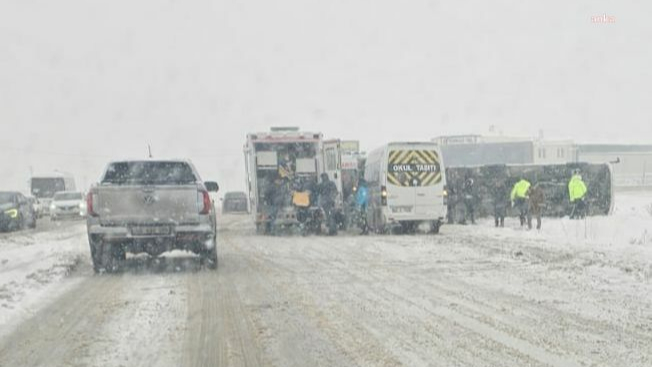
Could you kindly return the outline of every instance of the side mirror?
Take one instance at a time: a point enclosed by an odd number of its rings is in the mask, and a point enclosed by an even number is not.
[[[218,192],[219,190],[219,185],[216,183],[218,182],[209,181],[205,181],[204,184],[208,192]]]

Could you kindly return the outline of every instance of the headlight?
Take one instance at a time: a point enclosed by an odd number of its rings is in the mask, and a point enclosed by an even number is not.
[[[6,215],[13,219],[17,217],[18,215],[18,210],[16,209],[9,209],[4,212]]]
[[[55,210],[56,208],[57,207],[53,204],[50,205],[50,210]]]
[[[79,205],[80,210],[81,209],[85,209],[86,207],[85,203],[81,202]]]

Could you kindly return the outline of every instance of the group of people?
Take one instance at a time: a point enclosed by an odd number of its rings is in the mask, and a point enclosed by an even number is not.
[[[309,206],[321,208],[327,222],[333,221],[338,191],[336,184],[330,180],[328,174],[324,173],[320,174],[320,183],[316,179],[305,181],[300,180],[293,174],[291,165],[281,165],[277,177],[267,187],[265,194],[265,203],[268,207],[269,226],[273,225],[279,209],[291,203],[293,192],[309,192]],[[546,204],[546,195],[541,183],[532,184],[523,176],[510,188],[507,179],[494,179],[488,190],[492,201],[495,227],[504,227],[505,219],[510,206],[517,211],[521,227],[533,228],[533,219],[536,219],[536,228],[540,231],[542,224],[542,217]],[[464,210],[459,224],[475,224],[476,208],[479,200],[474,179],[468,175],[459,188],[449,187],[448,218],[449,224],[455,222],[455,216],[458,210]],[[568,185],[568,192],[571,205],[570,219],[579,219],[586,217],[587,207],[585,198],[588,190],[579,171],[574,171]],[[368,233],[366,214],[369,198],[368,188],[364,178],[359,178],[352,200],[353,205],[357,211],[357,223],[363,234]]]
[[[476,191],[474,179],[469,176],[467,176],[459,187],[447,185],[447,193],[448,197],[447,208],[447,220],[448,224],[454,224],[458,214],[460,216],[458,224],[467,224],[467,220],[471,222],[471,224],[475,224],[475,220],[476,202],[479,196]]]
[[[510,206],[518,212],[519,219],[521,227],[527,225],[528,229],[533,229],[533,219],[536,219],[536,228],[541,230],[541,219],[546,203],[546,195],[541,183],[532,184],[524,177],[519,177],[518,181],[510,189],[507,179],[495,179],[489,189],[493,207],[494,222],[496,227],[504,227],[505,217]],[[460,224],[475,223],[475,213],[479,199],[473,178],[467,176],[459,188],[449,187],[449,196],[448,219],[449,224],[454,223],[456,214],[461,210]],[[575,171],[568,184],[568,190],[571,207],[570,219],[578,219],[586,217],[587,206],[585,198],[588,191],[579,171]]]
[[[527,224],[528,228],[532,230],[532,217],[535,216],[537,223],[537,229],[541,229],[541,218],[545,203],[545,194],[541,185],[537,184],[533,185],[523,177],[513,186],[509,196],[511,202],[511,206],[517,209],[519,216],[520,226]],[[496,226],[504,226],[504,219],[506,212],[506,205],[501,204],[496,206],[502,210],[495,210],[494,214],[495,218]]]
[[[334,211],[338,194],[338,189],[336,183],[330,180],[328,174],[322,172],[319,183],[316,178],[306,178],[298,177],[286,166],[279,166],[279,175],[267,181],[264,193],[264,201],[268,218],[266,232],[271,232],[272,228],[275,224],[280,210],[285,207],[294,204],[293,200],[296,193],[305,193],[307,196],[305,207],[317,207],[321,208],[328,222],[334,220]]]

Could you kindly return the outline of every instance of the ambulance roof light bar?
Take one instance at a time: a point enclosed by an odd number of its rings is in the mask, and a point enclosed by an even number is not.
[[[299,127],[289,127],[285,126],[287,127],[272,127],[270,128],[271,132],[297,132],[299,131]]]

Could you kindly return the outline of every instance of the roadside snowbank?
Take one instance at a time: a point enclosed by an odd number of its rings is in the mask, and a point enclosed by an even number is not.
[[[49,232],[31,233],[16,233],[11,236],[4,236],[0,241],[0,335],[7,333],[16,325],[30,316],[43,306],[75,284],[80,279],[72,279],[62,282],[88,255],[85,226],[80,223],[75,225],[57,228]]]
[[[652,279],[652,192],[626,192],[616,194],[616,205],[612,216],[591,217],[581,220],[571,220],[567,218],[556,219],[543,218],[542,230],[526,230],[519,227],[516,218],[507,219],[506,229],[495,229],[489,221],[483,221],[480,225],[472,227],[474,232],[484,232],[488,237],[505,240],[505,243],[514,243],[514,239],[521,240],[521,244],[547,251],[554,251],[555,256],[562,254],[603,264],[607,263],[628,273],[635,273],[646,279]],[[447,232],[452,235],[468,231],[468,227],[450,226]]]

